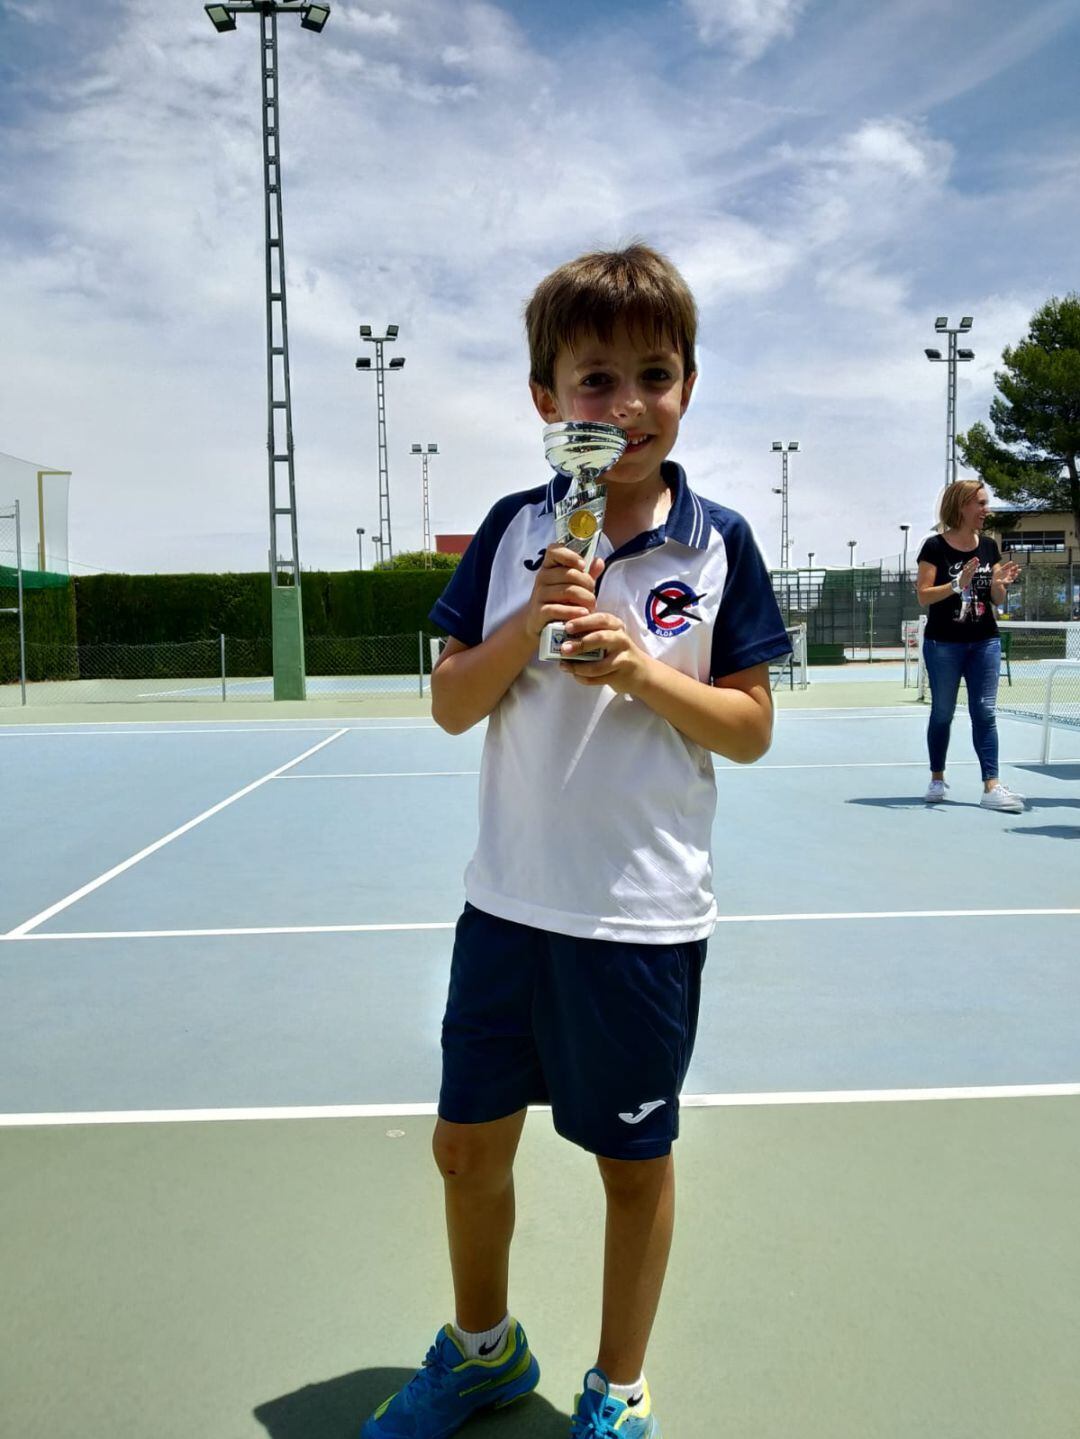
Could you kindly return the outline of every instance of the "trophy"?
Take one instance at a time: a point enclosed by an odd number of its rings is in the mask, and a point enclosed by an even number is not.
[[[587,572],[595,555],[603,527],[606,493],[600,477],[616,464],[625,450],[628,438],[625,431],[614,425],[584,421],[565,421],[546,426],[543,432],[545,456],[554,469],[570,477],[571,483],[566,495],[555,507],[556,543],[571,549],[581,556],[582,568]],[[544,660],[564,660],[585,661],[603,658],[605,651],[596,649],[567,656],[559,651],[566,638],[565,622],[556,621],[545,626],[540,636],[539,659]]]

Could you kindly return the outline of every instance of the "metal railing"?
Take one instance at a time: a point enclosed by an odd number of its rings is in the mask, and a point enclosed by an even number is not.
[[[231,700],[273,700],[272,642],[269,637],[253,640],[220,635],[217,639],[141,645],[98,644],[92,645],[26,644],[26,691],[23,699],[18,681],[19,665],[9,640],[0,638],[0,707],[19,705],[174,702],[215,703]],[[426,693],[431,667],[429,636],[420,632],[394,635],[345,637],[308,636],[305,643],[308,698]]]

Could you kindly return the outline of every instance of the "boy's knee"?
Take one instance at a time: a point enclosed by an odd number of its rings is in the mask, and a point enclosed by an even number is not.
[[[670,1152],[664,1156],[643,1160],[620,1160],[597,1155],[598,1167],[608,1195],[620,1198],[631,1199],[654,1192],[665,1184],[673,1167],[673,1156]]]
[[[486,1126],[453,1124],[439,1119],[436,1124],[432,1144],[433,1156],[443,1179],[472,1184],[493,1184],[504,1183],[511,1173],[513,1156],[507,1155],[491,1143],[490,1136],[484,1133]]]

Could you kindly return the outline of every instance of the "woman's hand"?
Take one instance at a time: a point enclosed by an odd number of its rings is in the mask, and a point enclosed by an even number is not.
[[[992,574],[992,583],[1008,588],[1020,575],[1020,567],[1015,561],[1002,561],[995,565]]]
[[[965,563],[957,577],[957,581],[962,589],[969,588],[979,567],[979,558],[975,556]]]
[[[646,653],[635,645],[620,618],[612,614],[600,612],[573,619],[566,626],[568,640],[562,647],[563,652],[569,654],[599,648],[605,651],[604,659],[565,662],[560,667],[580,683],[586,685],[609,685],[619,693],[634,694],[653,661]]]

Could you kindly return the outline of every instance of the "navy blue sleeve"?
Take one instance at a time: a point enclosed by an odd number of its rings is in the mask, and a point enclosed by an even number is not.
[[[765,564],[749,526],[743,517],[731,511],[716,507],[711,509],[712,522],[723,538],[727,555],[727,576],[713,635],[711,661],[711,673],[714,680],[787,655],[792,648]]]
[[[492,566],[500,540],[526,497],[519,493],[502,498],[490,511],[472,540],[442,594],[430,612],[429,617],[433,623],[463,644],[472,647],[482,643],[485,614]]]

